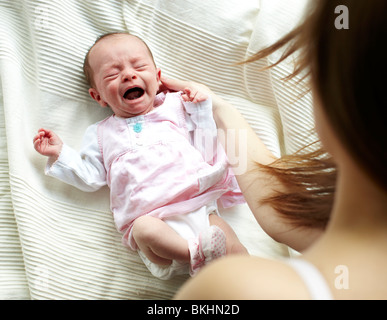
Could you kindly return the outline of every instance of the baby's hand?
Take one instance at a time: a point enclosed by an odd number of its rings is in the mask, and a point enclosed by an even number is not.
[[[212,91],[209,88],[202,84],[196,83],[191,81],[187,81],[165,78],[167,77],[162,76],[161,79],[163,89],[167,89],[173,91],[182,91],[184,92],[182,96],[183,100],[188,102],[188,101],[196,103],[201,102],[206,100],[213,95]]]
[[[197,88],[193,86],[189,86],[191,87],[187,87],[182,91],[184,92],[182,96],[183,100],[187,102],[191,102],[195,103],[202,102],[208,99],[208,94],[205,93],[201,91]]]
[[[183,98],[186,101],[198,102],[196,101],[191,101],[196,99],[200,99],[199,103],[207,99],[207,97],[211,97],[212,101],[212,106],[214,114],[218,108],[223,106],[226,102],[212,91],[205,85],[189,81],[180,80],[167,78],[163,76],[161,76],[162,89],[167,89],[173,91],[184,91]],[[190,90],[189,94],[187,94],[187,90]]]
[[[53,132],[50,130],[43,129],[39,129],[38,134],[34,137],[33,141],[35,150],[41,154],[45,156],[52,157],[56,159],[58,158],[62,148],[63,144],[62,140]]]

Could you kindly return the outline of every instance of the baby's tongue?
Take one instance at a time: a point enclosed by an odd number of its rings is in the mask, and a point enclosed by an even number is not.
[[[125,93],[124,98],[129,100],[133,100],[139,98],[144,94],[144,90],[140,88],[134,88],[130,89]]]

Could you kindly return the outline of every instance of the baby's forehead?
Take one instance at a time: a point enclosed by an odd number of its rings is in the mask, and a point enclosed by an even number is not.
[[[120,34],[110,34],[101,38],[96,44],[105,42],[110,41],[131,41],[144,43],[143,42],[139,37],[129,34],[122,34],[118,33]]]
[[[107,60],[112,56],[116,54],[135,55],[140,51],[142,56],[144,56],[144,51],[146,51],[146,55],[153,59],[152,55],[147,45],[139,38],[135,36],[128,34],[113,34],[98,41],[91,50],[90,53],[91,56],[98,57],[102,59]]]
[[[95,44],[93,49],[100,47],[104,47],[108,46],[110,50],[114,50],[116,48],[111,44],[115,44],[128,45],[128,49],[137,46],[148,48],[144,41],[137,37],[133,35],[127,34],[113,34],[108,36],[101,39],[96,43]]]

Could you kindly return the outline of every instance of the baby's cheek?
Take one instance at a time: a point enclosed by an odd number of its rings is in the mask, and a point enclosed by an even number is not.
[[[109,84],[106,88],[107,93],[110,97],[115,96],[118,92],[118,83],[114,82],[113,82]]]

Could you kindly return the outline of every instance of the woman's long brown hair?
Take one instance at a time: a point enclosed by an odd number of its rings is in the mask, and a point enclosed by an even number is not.
[[[309,77],[329,122],[345,149],[370,177],[385,190],[387,190],[386,123],[385,111],[387,104],[385,83],[386,67],[383,43],[387,38],[387,0],[313,0],[302,24],[271,46],[259,52],[246,61],[250,62],[264,58],[279,49],[285,48],[283,55],[272,67],[280,63],[293,54],[297,53],[297,62],[294,72],[286,78],[290,79],[302,74],[304,78]],[[300,152],[293,155],[287,155],[268,166],[257,165],[276,177],[285,187],[285,192],[275,192],[261,203],[270,205],[298,226],[324,228],[328,222],[334,198],[337,170],[331,156],[322,149],[310,153]],[[349,29],[338,29],[334,22],[338,17],[334,9],[340,5],[346,5],[349,13]]]

